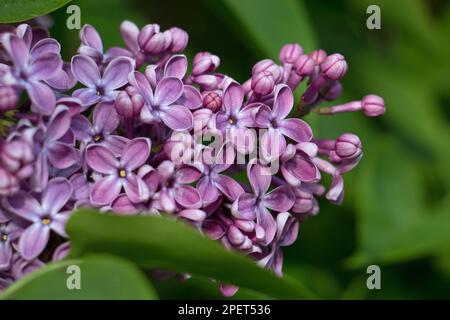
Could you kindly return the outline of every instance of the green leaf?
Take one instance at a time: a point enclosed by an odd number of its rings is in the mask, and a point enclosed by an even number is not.
[[[32,273],[11,285],[0,297],[2,299],[59,299],[63,300],[72,299],[127,299],[140,300],[157,299],[157,295],[143,273],[127,260],[117,257],[102,255],[93,255],[80,259],[73,259],[56,262],[51,263]],[[81,288],[69,290],[67,284],[71,283],[69,277],[75,275],[74,271],[70,271],[68,267],[73,265],[78,266],[80,271]]]
[[[70,2],[72,0],[2,0],[0,3],[0,23],[9,23],[22,21],[32,19],[44,15],[61,7]]]
[[[259,48],[267,55],[276,59],[282,46],[287,43],[298,42],[308,51],[315,49],[317,44],[315,38],[308,16],[302,2],[294,0],[275,1],[271,0],[223,0],[224,4],[229,8],[235,17],[245,29]]]
[[[68,223],[67,228],[72,244],[71,256],[79,257],[87,253],[107,253],[125,257],[145,268],[159,268],[211,278],[221,282],[233,284],[278,298],[296,299],[312,297],[309,291],[298,282],[288,277],[280,278],[258,266],[254,262],[235,252],[228,251],[218,243],[207,238],[191,227],[179,221],[157,216],[122,216],[107,214],[101,214],[91,209],[81,209],[72,216]]]

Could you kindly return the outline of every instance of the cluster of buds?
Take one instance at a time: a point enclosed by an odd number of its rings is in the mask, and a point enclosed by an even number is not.
[[[180,52],[187,46],[188,34],[177,27],[161,32],[159,25],[151,24],[140,28],[126,20],[119,28],[126,47],[104,50],[101,37],[94,27],[86,24],[80,32],[80,48],[69,64],[61,60],[59,42],[25,24],[1,29],[0,70],[0,113],[18,108],[18,97],[26,91],[29,101],[11,114],[17,121],[0,140],[0,289],[47,262],[64,258],[70,250],[70,241],[65,231],[65,223],[75,209],[82,207],[92,207],[122,215],[170,215],[187,223],[231,250],[241,251],[261,266],[282,275],[283,248],[296,242],[300,223],[319,212],[319,196],[339,205],[345,196],[343,174],[354,168],[362,157],[361,141],[355,134],[345,133],[335,139],[319,139],[301,117],[312,111],[327,115],[361,110],[368,116],[379,116],[385,111],[383,99],[371,94],[358,101],[336,106],[318,107],[321,102],[335,100],[343,89],[339,81],[347,71],[347,63],[341,54],[327,55],[322,49],[306,54],[299,44],[288,44],[281,49],[278,62],[266,58],[253,65],[250,78],[242,84],[227,75],[218,72],[220,57],[203,51],[194,56],[192,72],[188,73],[188,59]],[[296,105],[293,93],[302,82],[307,84],[300,101]],[[224,295],[233,295],[238,288],[224,283],[220,287]],[[328,187],[321,184],[323,174],[331,175],[332,181]],[[70,91],[79,82],[82,88]]]

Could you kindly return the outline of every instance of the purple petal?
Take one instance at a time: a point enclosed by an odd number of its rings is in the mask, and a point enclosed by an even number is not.
[[[144,174],[142,177],[150,193],[151,194],[155,193],[159,185],[161,177],[158,171],[157,171],[153,169],[152,170]]]
[[[288,186],[279,186],[264,196],[263,200],[266,207],[275,211],[281,212],[289,210],[293,205],[295,200],[295,196]]]
[[[130,140],[124,137],[115,135],[110,135],[105,138],[105,139],[101,144],[111,150],[112,152],[115,156],[119,156],[122,154],[125,147]]]
[[[78,151],[71,146],[65,143],[59,142],[53,142],[47,146],[47,153],[48,159],[52,165],[58,169],[65,169],[75,164],[79,159]]]
[[[125,192],[130,201],[134,203],[138,203],[143,202],[149,199],[150,193],[144,181],[139,177],[133,173],[129,173],[126,179],[123,184]]]
[[[0,244],[0,270],[9,269],[10,264],[12,256],[12,249],[10,243],[1,241]]]
[[[109,63],[104,72],[103,79],[103,83],[105,87],[109,90],[114,90],[123,86],[128,83],[128,76],[134,69],[133,63],[129,58],[123,57],[119,57],[114,59]]]
[[[287,170],[300,180],[306,182],[313,182],[320,179],[320,172],[316,166],[308,159],[297,155],[292,159],[285,165]]]
[[[42,209],[48,214],[55,214],[59,212],[64,206],[72,196],[72,186],[66,178],[58,177],[50,180],[47,186],[42,195]]]
[[[250,183],[255,194],[256,195],[264,195],[269,188],[272,179],[272,175],[269,168],[258,163],[256,163],[247,165],[247,175]]]
[[[175,199],[177,203],[186,208],[192,209],[193,208],[200,208],[202,203],[201,197],[199,193],[194,187],[190,186],[181,186],[177,188],[175,195]]]
[[[240,195],[244,193],[244,190],[240,184],[230,177],[224,175],[218,174],[215,180],[216,186],[228,199],[233,201],[237,199]]]
[[[224,92],[223,100],[223,104],[224,108],[227,112],[233,113],[236,112],[241,108],[244,98],[244,93],[241,87],[238,83],[233,82],[228,85]]]
[[[56,141],[62,138],[66,133],[69,129],[71,125],[71,116],[69,110],[63,106],[59,106],[54,113],[50,119],[48,125],[46,133],[47,141]]]
[[[258,103],[253,103],[244,107],[239,113],[239,123],[244,126],[249,127],[255,126],[256,124],[256,115],[257,115],[260,108],[265,105]]]
[[[188,85],[184,85],[183,93],[181,97],[176,101],[177,104],[182,105],[192,110],[196,109],[202,106],[202,98],[200,93],[195,87]]]
[[[178,216],[186,219],[198,222],[204,220],[206,216],[206,214],[203,210],[195,209],[184,209],[177,213]]]
[[[277,226],[277,230],[276,237],[279,245],[288,246],[293,244],[297,238],[299,226],[298,220],[293,217],[289,212],[283,212],[278,214],[276,220]]]
[[[275,220],[272,215],[266,208],[262,207],[260,207],[257,211],[257,223],[264,229],[265,233],[265,239],[263,243],[265,245],[267,245],[271,243],[274,238],[276,233],[277,227]]]
[[[64,211],[53,216],[52,222],[50,226],[53,231],[54,231],[61,236],[67,238],[68,236],[65,230],[65,226],[70,216],[71,211]]]
[[[28,194],[20,190],[18,193],[11,197],[6,198],[5,203],[8,209],[23,218],[27,220],[32,222],[36,221],[40,218],[43,213],[43,211],[39,203],[35,198]]]
[[[90,139],[94,134],[92,127],[88,119],[84,116],[80,114],[79,114],[72,117],[71,124],[71,128],[75,135],[76,139],[81,141]]]
[[[136,205],[132,202],[130,200],[125,193],[115,199],[112,205],[112,210],[116,213],[123,215],[134,215],[139,213],[140,211]]]
[[[297,142],[307,142],[311,140],[313,135],[310,127],[307,123],[300,119],[286,119],[281,122],[280,126],[280,130],[283,134]]]
[[[203,177],[198,181],[197,185],[197,189],[199,192],[202,199],[204,205],[208,205],[212,203],[217,200],[219,196],[219,192],[215,186],[208,177]]]
[[[196,167],[192,165],[184,165],[182,166],[176,170],[177,180],[179,182],[183,184],[187,184],[192,183],[196,181],[200,178],[201,174],[201,171]]]
[[[96,90],[95,89],[87,88],[80,88],[82,89],[78,89],[73,92],[72,96],[79,99],[82,103],[85,109],[86,109],[90,106],[100,101],[103,98],[99,95],[98,95]]]
[[[100,79],[100,73],[98,67],[92,58],[84,55],[77,55],[72,58],[71,64],[72,70],[73,75],[83,84],[87,87],[91,88],[95,88],[98,83]]]
[[[100,52],[103,52],[103,46],[102,41],[98,33],[95,28],[88,24],[84,25],[80,32],[80,39],[82,43],[91,47],[95,49]]]
[[[56,72],[52,77],[48,78],[45,80],[48,85],[57,90],[64,91],[68,90],[72,88],[76,85],[77,81],[73,75],[71,70],[70,68],[70,64],[63,63],[63,67]]]
[[[41,152],[38,156],[34,167],[35,171],[31,178],[31,184],[33,188],[33,190],[37,192],[41,192],[45,187],[48,181],[49,175],[49,171],[47,158],[44,153]]]
[[[176,204],[173,196],[171,192],[172,190],[163,189],[160,193],[160,202],[163,209],[165,211],[169,213],[173,212],[176,208]]]
[[[50,52],[45,54],[40,55],[37,59],[33,60],[30,67],[30,73],[32,78],[38,80],[45,80],[50,78],[58,72],[62,67],[62,61],[59,54]]]
[[[87,163],[94,171],[105,174],[112,174],[116,172],[119,166],[119,162],[116,158],[112,152],[105,147],[100,145],[92,145],[87,148],[86,155],[86,159]]]
[[[236,200],[233,204],[231,209],[233,216],[234,216],[240,219],[250,220],[254,220],[256,217],[256,200],[254,196],[254,195],[247,193],[242,193]]]
[[[337,173],[333,175],[333,178],[332,183],[329,190],[326,195],[326,198],[331,201],[335,203],[340,204],[342,201],[344,190],[344,181],[341,175]]]
[[[137,71],[136,71],[134,72],[133,72],[128,75],[128,79],[131,85],[137,89],[138,89],[139,93],[144,97],[147,103],[153,100],[153,91],[151,86],[147,78],[141,73]]]
[[[179,99],[183,92],[183,84],[181,80],[177,78],[173,77],[168,77],[161,80],[158,84],[155,90],[155,103],[159,105],[163,105],[167,106],[172,104]]]
[[[61,47],[59,43],[55,39],[49,38],[46,38],[39,40],[33,47],[30,53],[31,53],[32,59],[35,59],[40,56],[49,53],[55,53],[59,55],[60,53]]]
[[[46,246],[48,242],[50,234],[50,227],[39,222],[36,222],[27,228],[22,234],[19,241],[18,248],[19,252],[25,259],[30,260],[34,259],[42,253]]]
[[[278,129],[269,128],[263,135],[261,138],[261,145],[263,153],[267,160],[271,160],[278,157],[283,153],[286,148],[286,141],[284,137]]]
[[[116,176],[107,176],[97,181],[93,186],[91,190],[90,200],[93,206],[103,206],[111,204],[119,195],[122,188],[122,185]]]
[[[164,76],[167,77],[175,77],[181,79],[184,77],[187,71],[188,63],[186,57],[183,55],[173,55],[167,62],[165,66],[164,72]]]
[[[221,284],[220,286],[220,290],[222,294],[226,297],[230,297],[234,296],[239,289],[239,287],[232,285],[225,284]]]
[[[41,82],[37,81],[28,81],[25,86],[28,94],[32,102],[32,110],[45,115],[50,115],[54,110],[56,99],[53,91],[45,84]]]
[[[146,162],[150,155],[151,143],[149,139],[145,138],[135,138],[126,145],[121,158],[121,164],[127,169],[131,171],[140,167]]]
[[[291,90],[288,86],[284,85],[280,85],[277,89],[275,94],[273,110],[273,114],[276,119],[280,120],[285,118],[289,114],[292,109],[294,102],[294,98]]]
[[[24,40],[14,35],[10,34],[6,34],[4,41],[4,47],[8,52],[10,57],[14,63],[14,65],[20,68],[24,67],[28,63],[29,57],[29,49],[27,45]]]
[[[138,39],[139,31],[138,27],[133,23],[129,21],[123,21],[120,26],[120,30],[122,38],[129,49],[135,53],[135,52],[139,51]]]
[[[161,119],[164,123],[166,125],[173,130],[187,130],[193,127],[193,118],[192,114],[189,109],[183,106],[179,105],[171,105],[161,113]]]
[[[114,106],[114,103],[101,102],[95,107],[93,115],[93,126],[95,131],[104,133],[108,134],[116,130],[120,123],[120,118]]]

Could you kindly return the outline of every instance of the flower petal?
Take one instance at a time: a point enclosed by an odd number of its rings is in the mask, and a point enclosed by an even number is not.
[[[134,203],[138,203],[143,202],[149,199],[150,195],[149,189],[147,187],[144,181],[139,177],[133,173],[129,173],[126,179],[123,184],[125,192],[130,201]]]
[[[116,172],[119,166],[119,162],[116,158],[112,152],[105,147],[100,145],[92,145],[87,148],[86,153],[86,159],[87,163],[94,171],[105,174],[112,174]]]
[[[164,123],[166,125],[173,130],[187,130],[192,128],[193,124],[193,118],[192,114],[189,109],[183,106],[179,105],[172,105],[163,110],[165,111],[160,113],[161,119]]]
[[[206,216],[206,214],[203,210],[195,209],[184,209],[177,213],[178,216],[186,219],[198,222],[200,222],[204,220]]]
[[[286,119],[282,121],[279,128],[281,133],[297,142],[307,142],[311,140],[313,135],[311,127],[304,121],[300,119]]]
[[[100,80],[100,72],[97,65],[92,58],[84,55],[77,55],[72,58],[71,65],[73,75],[83,84],[87,87],[91,88],[95,88]]]
[[[73,189],[71,183],[67,179],[62,177],[58,177],[50,180],[47,186],[42,195],[42,209],[48,214],[56,214],[61,210],[71,197]]]
[[[264,229],[265,233],[265,238],[263,242],[264,245],[267,245],[271,243],[274,238],[276,233],[277,227],[275,220],[271,213],[265,208],[263,207],[259,207],[257,211],[257,223]]]
[[[56,100],[54,92],[45,83],[37,81],[28,81],[25,86],[28,94],[32,102],[32,110],[45,115],[50,115],[54,110]]]
[[[295,196],[289,187],[285,186],[279,186],[264,196],[263,201],[264,205],[268,208],[279,212],[288,211],[293,205],[295,200]]]
[[[88,24],[85,24],[81,30],[80,33],[80,39],[82,43],[91,47],[99,51],[99,52],[103,52],[103,45],[100,36],[95,28]]]
[[[177,180],[179,182],[183,184],[187,184],[192,183],[196,181],[200,178],[201,174],[201,172],[196,166],[190,165],[183,165],[176,170]]]
[[[15,66],[21,68],[25,66],[28,62],[29,58],[29,49],[27,45],[24,40],[12,34],[6,33],[3,39],[4,48],[8,51],[9,55]]]
[[[88,119],[84,116],[80,114],[76,114],[78,115],[73,116],[71,122],[71,128],[77,140],[81,141],[90,139],[94,134],[91,124]]]
[[[128,80],[131,85],[136,88],[139,92],[144,98],[147,103],[152,103],[153,97],[153,91],[151,86],[147,78],[140,72],[136,71],[131,73],[128,76]]]
[[[33,197],[24,191],[20,191],[13,196],[12,196],[5,199],[5,206],[11,211],[21,217],[29,221],[33,222],[38,220],[42,216],[43,212],[42,208],[38,201]]]
[[[66,133],[69,129],[71,125],[71,116],[69,110],[63,106],[59,106],[51,117],[46,131],[47,141],[56,141],[62,138]]]
[[[193,208],[200,208],[202,204],[202,202],[201,197],[199,193],[194,187],[190,186],[181,186],[176,189],[175,197],[175,201],[182,206],[186,208],[192,209]]]
[[[122,154],[121,160],[121,164],[127,169],[131,171],[136,169],[142,166],[146,162],[150,155],[151,145],[150,139],[146,138],[135,138],[128,143],[125,147]]]
[[[179,99],[183,92],[183,84],[181,80],[177,78],[173,77],[168,77],[162,79],[158,84],[155,90],[155,103],[161,106],[162,105],[167,106],[172,104]]]
[[[276,90],[274,99],[273,112],[274,117],[279,120],[284,119],[289,114],[292,109],[294,103],[294,99],[293,94],[290,88],[286,85],[279,85]]]
[[[65,143],[59,142],[53,142],[47,146],[47,153],[48,159],[53,166],[58,169],[65,169],[75,164],[79,160],[79,156],[77,150],[72,146]]]
[[[128,76],[134,69],[133,63],[131,59],[124,57],[119,57],[114,59],[109,63],[104,72],[103,77],[103,84],[107,90],[114,90],[123,86],[128,83]]]
[[[197,109],[198,108],[202,106],[202,98],[200,92],[194,87],[190,85],[184,85],[183,93],[181,97],[176,101],[177,104],[182,105],[186,107],[191,110]]]
[[[185,55],[173,55],[167,62],[165,66],[164,72],[164,76],[167,77],[175,77],[179,79],[183,79],[187,71],[188,63]]]
[[[244,99],[244,93],[241,87],[238,83],[232,82],[227,86],[227,87],[224,92],[223,99],[223,105],[224,109],[228,112],[233,113],[237,112],[241,107]]]
[[[111,204],[119,195],[122,188],[122,185],[118,178],[114,176],[107,176],[97,181],[93,186],[91,190],[90,201],[94,206],[103,206]]]
[[[30,260],[34,259],[42,253],[46,246],[48,242],[50,234],[50,227],[38,222],[37,222],[28,227],[22,234],[20,238],[18,246],[18,250],[24,259]]]
[[[55,39],[51,38],[45,38],[40,40],[35,44],[33,46],[30,53],[31,53],[32,59],[35,59],[43,54],[52,53],[60,54],[61,48],[60,44]]]
[[[138,40],[139,30],[137,26],[132,22],[128,21],[123,21],[120,26],[120,31],[122,38],[124,41],[127,47],[135,53],[139,50]]]
[[[206,206],[212,203],[217,200],[219,196],[219,192],[215,186],[208,177],[202,177],[198,182],[196,187],[199,192],[203,202],[204,206]]]
[[[237,199],[240,195],[244,193],[244,190],[240,184],[230,177],[226,176],[227,175],[218,174],[215,180],[214,179],[216,187],[228,198],[228,199],[233,201]]]
[[[38,58],[33,60],[30,67],[30,75],[33,79],[40,80],[45,80],[50,78],[54,75],[61,69],[63,64],[60,56],[56,53],[48,52],[48,53],[40,55]]]
[[[286,141],[284,137],[278,129],[269,128],[261,137],[261,146],[264,157],[268,160],[276,159],[285,151],[286,147]]]
[[[256,195],[264,195],[269,188],[272,179],[272,175],[269,168],[258,163],[250,163],[247,167],[247,175],[250,183],[255,194]]]
[[[0,242],[0,270],[9,269],[10,264],[12,256],[12,249],[10,243],[1,241],[3,242]]]
[[[111,150],[112,152],[115,156],[119,156],[122,154],[125,147],[130,140],[124,137],[115,135],[110,135],[105,138],[105,139],[101,144]]]
[[[247,193],[242,193],[236,200],[233,204],[231,210],[232,213],[236,218],[248,220],[254,220],[256,217],[256,200],[254,196],[254,195]]]
[[[120,118],[114,106],[114,103],[102,102],[95,106],[93,114],[93,127],[96,132],[100,133],[108,134],[116,130],[120,123]]]
[[[80,88],[82,89],[78,89],[73,92],[72,96],[79,99],[82,103],[83,104],[83,108],[86,109],[92,105],[100,101],[103,98],[99,95],[98,95],[96,90],[91,88]]]

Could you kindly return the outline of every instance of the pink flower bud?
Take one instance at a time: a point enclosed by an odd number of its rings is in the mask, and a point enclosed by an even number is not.
[[[159,33],[160,29],[159,25],[155,24],[147,24],[149,25],[145,25],[139,33],[138,36],[138,43],[140,48],[144,50],[146,49],[147,44],[155,33]]]
[[[220,63],[220,59],[219,57],[208,52],[200,52],[195,55],[193,62],[193,68],[192,73],[194,76],[202,74],[214,72],[216,70]]]
[[[12,195],[18,191],[19,189],[19,183],[18,179],[4,168],[0,166],[0,195],[4,196],[8,196]]]
[[[279,59],[282,63],[289,64],[294,64],[303,52],[303,48],[298,44],[294,43],[292,44],[288,44],[284,45],[280,51],[279,58]]]
[[[333,54],[324,59],[320,65],[320,67],[324,75],[329,79],[334,80],[338,80],[342,78],[345,74],[347,70],[347,62],[346,62],[344,57],[340,54]]]
[[[272,92],[275,84],[273,76],[271,72],[267,71],[263,71],[253,76],[251,82],[251,87],[254,92],[260,95],[266,95]]]
[[[335,100],[341,95],[342,91],[342,84],[339,82],[334,82],[329,89],[328,87],[326,91],[327,92],[322,93],[323,97],[326,101],[331,101]]]
[[[131,119],[138,116],[144,104],[144,99],[135,89],[131,87],[127,87],[125,91],[121,91],[118,95],[115,102],[115,106],[118,113],[126,119]]]
[[[274,79],[274,82],[278,82],[281,78],[283,74],[283,68],[280,66],[274,63],[272,60],[268,59],[264,59],[255,64],[253,68],[252,69],[252,75],[256,75],[264,71],[269,71],[272,75]]]
[[[209,109],[213,112],[217,112],[222,106],[222,99],[218,92],[212,91],[210,91],[203,95],[203,105],[204,107]]]
[[[175,27],[169,29],[172,34],[172,40],[171,51],[175,53],[177,53],[183,51],[186,47],[188,43],[188,33],[183,30],[179,28]]]
[[[384,99],[379,96],[371,94],[370,95],[366,95],[361,101],[364,114],[369,117],[375,117],[384,114],[385,110]]]
[[[296,73],[301,76],[305,76],[310,74],[314,71],[315,64],[314,60],[307,55],[303,54],[299,56],[294,65]]]
[[[361,154],[362,150],[361,142],[359,138],[355,135],[350,133],[345,133],[336,139],[335,150],[336,154],[342,159],[345,160],[357,158]]]
[[[309,56],[312,60],[313,59],[316,65],[320,65],[325,59],[327,56],[326,52],[324,50],[320,49],[318,50],[316,50],[310,53]]]
[[[32,148],[30,144],[21,139],[17,139],[6,143],[2,146],[1,153],[1,160],[4,168],[13,173],[20,171],[23,166],[28,164],[34,160],[34,154]]]
[[[7,86],[4,86],[0,87],[0,112],[2,112],[10,110],[15,108],[19,99],[19,97],[16,91],[16,90],[11,87]]]

